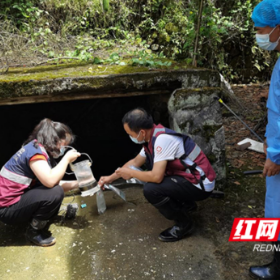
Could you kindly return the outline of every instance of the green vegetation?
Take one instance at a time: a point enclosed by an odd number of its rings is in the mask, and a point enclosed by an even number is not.
[[[203,0],[203,6],[197,50],[194,54],[199,14],[199,7],[202,0],[136,0],[132,1],[104,0],[1,0],[0,9],[0,72],[8,72],[10,67],[39,65],[48,63],[57,64],[76,61],[97,64],[144,66],[155,68],[170,67],[176,61],[182,61],[187,65],[215,69],[219,71],[231,82],[254,82],[267,79],[275,60],[276,55],[260,50],[255,44],[253,25],[250,19],[253,8],[260,0],[236,1]]]

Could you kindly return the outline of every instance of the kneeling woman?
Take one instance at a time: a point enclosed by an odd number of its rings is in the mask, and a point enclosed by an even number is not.
[[[78,187],[77,181],[61,181],[65,173],[68,164],[76,160],[81,155],[76,151],[71,148],[63,157],[65,147],[74,141],[74,136],[70,128],[64,124],[58,122],[54,122],[49,119],[43,119],[35,128],[20,150],[16,152],[2,168],[0,172],[0,221],[9,224],[18,224],[24,222],[30,223],[27,229],[26,234],[27,239],[37,245],[46,247],[55,244],[55,238],[43,230],[46,226],[49,220],[55,216],[58,212],[64,197],[64,192]],[[57,165],[54,159],[63,156]]]

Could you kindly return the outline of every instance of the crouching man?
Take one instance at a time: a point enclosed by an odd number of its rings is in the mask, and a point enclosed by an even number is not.
[[[189,213],[197,208],[196,201],[204,200],[210,196],[214,188],[216,175],[206,156],[196,144],[186,135],[180,134],[160,125],[155,125],[151,116],[143,108],[138,108],[128,112],[123,118],[122,122],[125,130],[133,142],[143,145],[140,153],[133,159],[129,161],[109,176],[104,176],[100,178],[99,185],[107,184],[121,177],[124,179],[136,178],[142,181],[147,182],[144,186],[144,194],[147,200],[166,218],[175,221],[175,225],[167,229],[160,233],[159,237],[160,241],[169,242],[177,241],[191,234],[194,227]],[[149,171],[140,171],[129,168],[129,166],[141,167],[145,163]]]

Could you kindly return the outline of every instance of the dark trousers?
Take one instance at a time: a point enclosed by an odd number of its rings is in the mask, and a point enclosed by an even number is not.
[[[149,182],[144,185],[144,195],[149,202],[154,205],[161,204],[167,197],[175,201],[182,202],[191,202],[203,200],[207,198],[211,195],[211,192],[206,192],[196,187],[183,177],[179,176],[169,176],[164,178],[161,183],[149,183]]]
[[[62,201],[64,197],[64,192],[61,186],[58,185],[52,188],[49,188],[42,186],[35,187],[28,190],[23,194],[18,202],[8,207],[0,208],[0,221],[1,221],[7,224],[15,224],[27,222],[31,221],[34,218],[39,220],[44,221],[48,220],[57,214],[61,205]]]
[[[144,195],[149,202],[154,206],[168,219],[174,219],[174,217],[178,217],[178,214],[183,205],[186,207],[189,205],[193,205],[195,201],[203,200],[209,197],[212,192],[206,192],[196,187],[183,177],[179,176],[169,176],[164,178],[161,183],[149,183],[149,182],[144,185]]]

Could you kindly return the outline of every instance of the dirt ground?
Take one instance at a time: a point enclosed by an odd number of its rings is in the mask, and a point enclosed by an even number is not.
[[[268,86],[259,86],[254,85],[250,86],[231,86],[238,100],[230,99],[225,102],[241,119],[263,139],[264,137],[267,120],[266,98],[269,90]],[[235,145],[240,141],[248,137],[256,141],[260,141],[257,137],[250,132],[227,108],[223,107],[223,115],[226,143],[226,157],[231,167],[236,168],[240,168],[245,167],[247,161],[249,160],[248,170],[250,170],[252,166],[262,166],[266,155],[253,152],[247,149],[242,153],[236,151]]]

